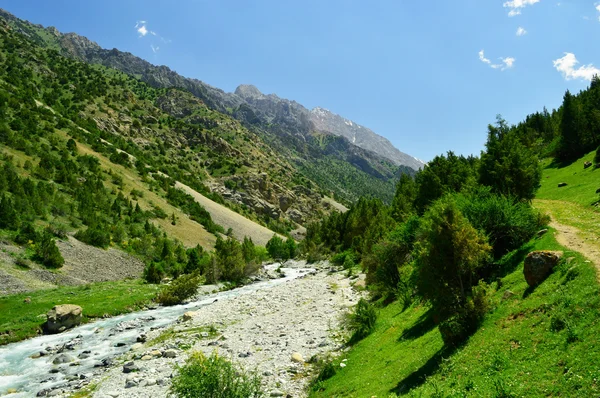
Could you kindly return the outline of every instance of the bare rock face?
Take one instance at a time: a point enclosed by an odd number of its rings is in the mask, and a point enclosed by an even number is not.
[[[524,264],[524,276],[529,286],[533,287],[540,283],[551,273],[553,268],[558,264],[563,255],[563,252],[555,251],[533,251],[527,255]]]
[[[82,309],[80,306],[71,304],[66,304],[54,306],[52,310],[48,311],[47,315],[46,330],[49,333],[59,333],[67,329],[77,326],[81,323],[82,315]]]

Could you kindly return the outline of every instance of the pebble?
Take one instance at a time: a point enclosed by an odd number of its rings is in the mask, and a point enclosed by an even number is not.
[[[165,350],[165,351],[163,354],[164,357],[167,358],[175,358],[177,355],[177,351],[174,349],[167,349],[169,350]]]

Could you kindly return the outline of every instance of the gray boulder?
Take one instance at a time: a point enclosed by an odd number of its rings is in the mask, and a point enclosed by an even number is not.
[[[57,305],[47,313],[46,331],[49,333],[58,333],[70,328],[77,326],[81,323],[82,315],[82,309],[80,306],[71,304],[64,304],[62,305]]]

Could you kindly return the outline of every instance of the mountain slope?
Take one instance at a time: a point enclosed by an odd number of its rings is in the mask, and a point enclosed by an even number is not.
[[[286,100],[280,100],[274,107],[275,115],[260,109],[235,93],[227,93],[195,79],[184,78],[165,66],[155,66],[129,53],[122,52],[116,49],[106,50],[86,38],[73,33],[63,34],[52,28],[44,28],[19,19],[7,12],[0,10],[0,14],[17,30],[39,45],[54,49],[67,56],[93,64],[98,64],[119,70],[156,88],[180,88],[193,94],[209,109],[234,117],[256,135],[261,137],[277,154],[290,161],[308,179],[316,180],[321,189],[336,194],[336,199],[352,202],[364,195],[375,196],[389,202],[393,196],[396,180],[401,173],[414,174],[421,163],[408,156],[410,165],[399,165],[399,156],[391,160],[368,149],[360,148],[348,140],[348,144],[333,140],[326,141],[335,145],[323,149],[321,138],[314,140],[313,133],[335,134],[331,132],[318,132],[313,124],[311,113],[299,104]],[[323,177],[322,166],[336,162],[336,174]],[[372,179],[376,181],[374,187],[364,190]],[[369,142],[365,139],[359,142]]]
[[[319,107],[309,110],[297,102],[281,98],[274,94],[264,95],[253,85],[240,85],[235,91],[236,95],[240,97],[250,105],[264,113],[269,123],[274,123],[282,125],[293,131],[303,134],[307,134],[315,130],[346,138],[354,145],[374,153],[392,162],[396,165],[404,165],[416,170],[422,168],[424,163],[417,159],[398,150],[385,138],[378,135],[371,130],[341,116]]]

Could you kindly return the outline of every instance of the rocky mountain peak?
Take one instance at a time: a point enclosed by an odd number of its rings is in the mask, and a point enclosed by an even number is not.
[[[242,84],[237,87],[235,91],[235,94],[245,99],[259,99],[264,97],[265,96],[256,86],[252,85],[248,85]]]

